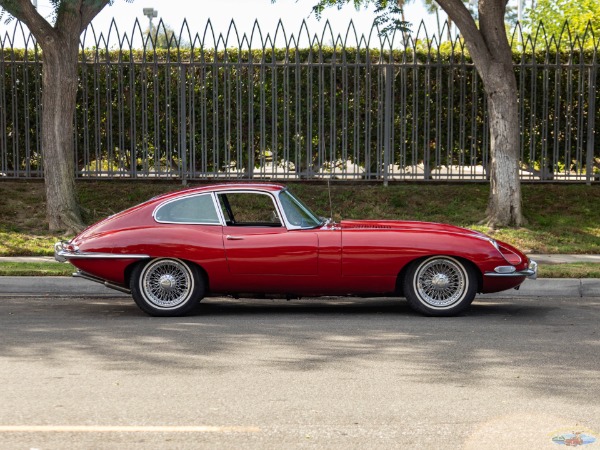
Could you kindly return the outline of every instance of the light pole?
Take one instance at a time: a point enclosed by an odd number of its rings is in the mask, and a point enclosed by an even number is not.
[[[152,41],[152,19],[157,17],[158,13],[158,11],[153,8],[143,8],[143,14],[148,17],[149,21],[149,35]]]

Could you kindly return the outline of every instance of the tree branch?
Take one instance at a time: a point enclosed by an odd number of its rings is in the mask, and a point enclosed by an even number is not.
[[[61,0],[56,9],[56,19],[54,28],[65,35],[69,35],[73,33],[76,24],[79,29],[80,18],[79,15],[80,15],[79,11],[81,7],[81,0],[69,0],[67,1]]]
[[[102,9],[109,4],[110,0],[83,0],[81,8],[81,26],[80,33],[84,31],[85,29]]]
[[[79,36],[87,27],[93,19],[109,2],[109,0],[62,0],[57,9],[57,16],[56,23],[54,28],[61,31],[63,34]]]
[[[51,25],[47,22],[45,18],[40,15],[33,5],[30,0],[0,0],[0,6],[6,10],[10,14],[22,22],[27,26],[38,42],[42,43],[46,38],[55,34],[55,31]]]
[[[478,28],[471,14],[466,7],[462,0],[435,0],[448,15],[457,26],[464,38],[467,46],[473,58],[481,61],[490,58],[491,54],[486,42],[482,33]]]
[[[489,50],[496,58],[500,55],[505,55],[509,48],[508,40],[506,36],[505,22],[506,4],[507,0],[498,0],[494,1],[480,1],[479,13],[480,29]]]

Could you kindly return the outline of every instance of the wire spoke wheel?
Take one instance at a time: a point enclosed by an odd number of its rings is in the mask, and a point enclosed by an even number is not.
[[[150,301],[157,306],[165,308],[170,308],[175,307],[185,301],[191,291],[193,281],[188,269],[182,263],[172,260],[160,260],[148,267],[144,273],[142,281],[142,289]]]
[[[451,260],[445,259],[436,259],[430,261],[420,268],[417,277],[417,290],[424,301],[433,306],[438,307],[445,307],[454,303],[459,300],[464,293],[466,282],[466,276],[462,269],[455,263]]]
[[[404,289],[407,300],[414,309],[429,315],[452,315],[461,311],[469,305],[474,298],[477,287],[476,277],[472,270],[462,262],[455,258],[444,256],[436,256],[413,263],[406,275]]]
[[[202,282],[195,267],[177,259],[156,259],[134,271],[132,283],[132,292],[134,299],[140,308],[151,315],[179,315],[184,314],[192,308],[198,299],[202,297],[204,289]]]

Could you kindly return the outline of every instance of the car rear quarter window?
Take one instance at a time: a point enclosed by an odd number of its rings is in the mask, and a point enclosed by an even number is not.
[[[217,213],[211,194],[206,194],[180,198],[170,201],[158,207],[153,216],[157,222],[171,223],[202,224],[220,224],[220,220]]]

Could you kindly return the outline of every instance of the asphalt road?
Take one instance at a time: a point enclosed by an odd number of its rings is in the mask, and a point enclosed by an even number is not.
[[[141,313],[129,298],[116,293],[61,296],[51,291],[13,295],[5,282],[0,297],[0,449],[109,448],[347,448],[491,449],[558,448],[551,438],[578,430],[596,438],[596,442],[583,448],[600,448],[600,296],[534,296],[479,298],[466,315],[454,318],[426,318],[413,313],[403,301],[392,299],[324,299],[293,301],[205,299],[193,315],[183,318],[151,318]]]

